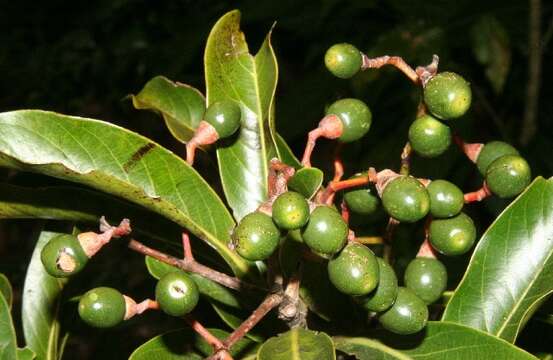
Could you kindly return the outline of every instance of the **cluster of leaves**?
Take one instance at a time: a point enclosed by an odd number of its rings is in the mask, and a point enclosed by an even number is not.
[[[64,185],[38,189],[2,183],[0,201],[3,218],[39,218],[91,223],[104,214],[113,219],[130,216],[137,231],[158,241],[175,242],[175,225],[183,227],[210,245],[221,257],[212,260],[217,268],[229,268],[238,276],[259,276],[257,268],[228,249],[229,235],[237,220],[255,209],[266,198],[269,159],[275,156],[297,167],[297,161],[275,129],[274,98],[278,72],[269,34],[257,55],[252,56],[239,29],[239,13],[225,15],[212,31],[206,50],[206,90],[208,104],[230,96],[250,111],[237,140],[216,147],[220,178],[226,201],[232,210],[233,216],[209,183],[177,156],[146,138],[105,122],[40,111],[17,111],[0,114],[0,165],[8,168],[39,173],[88,186],[94,190]],[[339,323],[353,316],[343,312],[350,309],[332,287],[321,282],[320,270],[305,274],[302,297],[312,311],[330,322],[319,322],[329,333],[341,335],[332,337],[308,330],[295,329],[265,341],[266,336],[254,333],[236,346],[234,355],[267,358],[322,358],[334,358],[335,349],[363,360],[383,355],[392,358],[491,358],[532,359],[531,355],[512,345],[523,326],[552,291],[551,231],[553,195],[551,181],[539,178],[503,212],[481,238],[462,281],[447,305],[442,320],[430,322],[426,330],[415,337],[397,338],[380,332],[346,331]],[[23,300],[23,327],[27,348],[18,350],[10,316],[11,290],[6,280],[1,278],[0,321],[8,325],[0,327],[0,355],[10,359],[45,358],[61,358],[66,337],[60,329],[58,309],[65,282],[46,275],[38,258],[42,247],[54,234],[42,231],[28,268]],[[189,139],[205,108],[206,99],[193,88],[159,77],[154,79],[132,100],[136,107],[153,109],[161,113],[172,133],[182,142]],[[132,359],[148,358],[154,352],[161,358],[200,358],[209,353],[209,348],[186,329],[155,337],[131,354]],[[241,296],[195,275],[200,292],[226,324],[235,329],[244,308],[251,308]],[[148,270],[158,279],[167,268],[147,257]],[[306,178],[306,188],[321,186],[322,176]],[[209,249],[199,249],[207,259],[214,255]],[[224,338],[228,332],[215,329],[214,334]]]

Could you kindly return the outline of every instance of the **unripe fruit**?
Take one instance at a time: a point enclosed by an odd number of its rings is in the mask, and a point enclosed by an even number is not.
[[[333,285],[341,292],[349,295],[356,296],[365,295],[375,289],[379,280],[379,266],[376,258],[373,252],[367,247],[361,244],[352,243],[346,246],[339,254],[328,262],[328,270],[329,278]]]
[[[485,144],[481,149],[476,161],[476,164],[480,173],[485,176],[487,170],[490,164],[497,159],[505,155],[519,155],[518,150],[511,145],[505,142],[499,141],[492,141]]]
[[[350,211],[362,215],[372,215],[379,209],[380,205],[380,200],[373,189],[369,187],[346,191],[343,198]],[[361,174],[350,177],[353,179],[359,177]]]
[[[378,319],[384,328],[392,332],[403,335],[413,334],[421,330],[425,327],[428,320],[429,313],[426,304],[417,295],[407,288],[399,287],[397,297],[392,307],[382,314]]]
[[[471,218],[463,213],[461,213],[456,216],[448,219],[436,219],[432,220],[429,230],[429,239],[433,248],[445,255],[452,256],[464,254],[471,249],[476,239],[476,228]]]
[[[342,124],[342,133],[338,138],[339,141],[346,143],[355,141],[363,137],[369,130],[372,120],[372,115],[370,110],[366,104],[360,100],[351,98],[347,98],[336,101],[326,110],[326,115],[337,115]]]
[[[430,112],[436,117],[444,120],[457,118],[466,113],[470,106],[472,96],[469,83],[458,74],[451,72],[441,72],[431,78],[427,83],[424,89],[424,100]]]
[[[447,218],[458,214],[461,210],[464,204],[464,194],[457,186],[450,182],[445,180],[433,180],[427,187],[430,200],[430,213],[437,218]]]
[[[245,216],[236,227],[232,236],[237,252],[244,258],[253,261],[263,260],[269,257],[278,246],[280,238],[280,232],[274,223],[271,217],[263,213],[256,211]]]
[[[220,101],[212,104],[208,107],[204,116],[204,120],[214,127],[220,139],[221,138],[227,138],[236,132],[240,126],[241,112],[240,108],[234,101]]]
[[[309,214],[310,210],[307,201],[304,196],[296,192],[288,191],[278,196],[272,206],[272,217],[277,226],[282,229],[289,230],[299,229],[305,225],[309,219]]]
[[[308,222],[306,226],[302,231],[302,237],[306,245],[312,250],[318,253],[329,255],[335,254],[341,250],[345,244],[349,230],[347,225],[340,215],[334,208],[327,206],[318,206],[311,214]]]
[[[173,316],[182,316],[192,311],[196,306],[199,300],[199,291],[196,284],[188,275],[181,271],[176,271],[165,274],[158,282],[155,290],[156,300],[159,304],[160,309],[166,313]]]
[[[88,261],[89,259],[82,247],[77,237],[73,235],[65,234],[63,235],[55,236],[45,245],[41,252],[41,260],[45,269],[51,276],[58,277],[67,277],[75,274],[82,270]]]
[[[491,163],[487,170],[485,178],[486,179],[486,183],[490,191],[501,198],[508,198],[516,196],[526,188],[531,183],[531,171],[529,165],[522,157],[514,155],[504,155]]]
[[[362,307],[370,311],[381,312],[386,310],[392,306],[396,299],[398,291],[398,281],[395,273],[392,267],[381,258],[377,258],[379,269],[379,280],[377,288],[371,293],[364,297],[357,299]]]
[[[345,43],[339,43],[341,44],[336,44],[330,47],[327,51],[324,59],[326,68],[334,75],[339,78],[346,79],[350,78],[356,74],[361,69],[362,63],[362,56],[359,50],[353,45]]]
[[[424,116],[417,118],[410,126],[408,134],[409,141],[413,150],[418,154],[424,157],[430,158],[438,156],[445,152],[451,144],[451,132],[449,127],[429,115],[424,115]]]
[[[99,287],[89,291],[82,296],[79,302],[78,309],[79,315],[84,322],[93,327],[104,328],[112,327],[120,323],[124,319],[126,311],[126,304],[123,295],[118,291],[112,288],[106,287]]]
[[[411,290],[421,299],[428,304],[431,304],[440,298],[447,285],[447,271],[444,265],[437,259],[425,257],[417,257],[410,262],[406,269],[404,276],[404,280],[405,286]]]
[[[425,217],[429,211],[430,205],[430,201],[428,193],[425,187],[415,178],[408,176],[399,176],[387,184],[382,194],[382,202],[385,209],[390,216],[402,222],[415,222]]]

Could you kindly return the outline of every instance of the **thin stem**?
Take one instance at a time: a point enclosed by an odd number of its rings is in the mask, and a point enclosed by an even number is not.
[[[415,70],[406,63],[401,57],[397,56],[384,56],[373,58],[369,58],[367,55],[363,54],[363,63],[362,68],[363,70],[371,68],[379,68],[386,65],[390,65],[394,66],[404,73],[413,83],[418,84],[419,82],[419,77]]]
[[[308,138],[302,159],[301,163],[305,167],[311,167],[311,156],[315,146],[318,138],[323,137],[329,139],[336,139],[341,136],[343,131],[343,127],[342,122],[338,116],[333,114],[329,114],[324,117],[319,123],[317,128],[313,130],[308,133]]]
[[[188,315],[183,319],[191,326],[193,330],[201,336],[207,343],[213,347],[214,351],[218,351],[220,349],[224,348],[223,342],[213,335],[197,320],[191,315]]]
[[[233,277],[210,268],[195,261],[195,260],[187,258],[183,259],[179,259],[157,250],[151,248],[136,240],[131,239],[128,245],[130,249],[142,254],[152,257],[160,261],[188,272],[196,273],[204,277],[229,288],[237,290],[248,289],[266,290],[256,285],[245,282],[240,279]]]
[[[473,192],[471,192],[464,194],[464,202],[467,203],[478,202],[492,195],[492,194],[486,183],[483,183],[482,187],[479,189]]]
[[[190,240],[188,233],[184,232],[182,234],[182,241],[184,252],[184,258],[187,259],[194,260],[193,253],[192,255],[192,250]]]
[[[349,224],[350,214],[349,208],[344,200],[342,200],[341,205],[341,215],[346,224]]]
[[[410,164],[411,160],[412,148],[410,144],[410,142],[407,142],[404,147],[402,151],[401,157],[401,161],[400,174],[404,175],[408,175],[410,171]]]
[[[383,237],[377,236],[364,236],[360,237],[356,237],[355,241],[358,243],[369,245],[380,245],[384,243],[384,241]]]

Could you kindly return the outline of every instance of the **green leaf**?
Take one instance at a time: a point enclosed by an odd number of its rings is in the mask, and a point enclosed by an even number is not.
[[[16,340],[16,336],[10,312],[10,308],[8,303],[2,294],[0,294],[0,360],[11,360],[16,359],[17,344]]]
[[[232,346],[230,353],[234,358],[239,359],[243,359],[243,357],[249,355],[247,354],[255,353],[259,345],[251,340],[247,338],[241,338],[236,344]],[[209,356],[213,354],[213,348],[202,338],[196,335],[196,340],[195,345],[198,350],[205,356]],[[221,329],[209,328],[210,333],[219,339],[223,340],[228,337],[230,333]]]
[[[464,360],[468,359],[473,360],[505,359],[514,360],[535,360],[535,357],[521,349],[499,338],[490,335],[484,332],[465,326],[453,323],[440,321],[430,321],[424,330],[417,334],[407,336],[403,335],[397,335],[384,331],[376,332],[376,338],[384,344],[397,349],[414,359],[437,360]]]
[[[275,140],[276,147],[278,154],[279,159],[286,164],[295,168],[299,170],[302,166],[300,162],[293,153],[289,146],[284,139],[280,134],[276,133]]]
[[[215,303],[210,303],[217,314],[230,328],[235,329],[239,327],[247,317],[249,314],[243,311],[220,305]],[[246,336],[254,341],[259,342],[263,342],[266,338],[262,332],[261,327],[262,324],[259,324],[247,333]]]
[[[257,208],[267,197],[268,184],[267,180],[269,159],[278,156],[271,133],[272,111],[278,75],[276,58],[270,43],[271,31],[267,36],[258,53],[254,56],[250,55],[244,35],[239,28],[240,11],[231,11],[218,20],[209,35],[204,56],[207,96],[208,105],[218,101],[227,100],[236,101],[242,109],[241,128],[238,135],[218,144],[217,154],[220,174],[224,192],[236,219],[240,219]]]
[[[353,356],[358,360],[412,360],[410,356],[406,355],[400,351],[387,346],[376,340],[362,337],[335,337],[333,338],[336,349],[349,355]]]
[[[216,283],[197,274],[191,273],[187,273],[194,281],[198,287],[200,293],[211,302],[213,302],[236,308],[241,308],[240,302],[234,293],[221,285]],[[145,258],[146,265],[149,272],[154,278],[159,279],[167,273],[176,271],[176,268],[161,262],[151,257],[147,256]]]
[[[17,351],[17,360],[32,360],[36,358],[36,354],[30,349],[26,347],[27,348],[18,348]]]
[[[234,221],[217,195],[202,177],[184,161],[157,144],[139,135],[114,125],[96,120],[67,116],[45,111],[25,110],[0,114],[0,165],[28,171],[38,172],[87,185],[126,199],[158,213],[186,228],[198,237],[208,242],[227,262],[237,275],[245,275],[250,265],[227,247]]]
[[[33,351],[39,359],[52,360],[61,359],[63,338],[67,335],[60,330],[59,314],[62,292],[67,280],[53,277],[46,273],[40,258],[42,247],[47,244],[50,239],[60,233],[42,231],[36,244],[28,266],[23,289],[22,310],[22,322],[24,335],[27,347]]]
[[[124,217],[131,219],[133,231],[137,231],[150,237],[167,241],[169,239],[180,239],[181,229],[178,225],[157,214],[117,198],[95,191],[83,188],[68,186],[30,187],[18,186],[4,183],[0,183],[0,218],[33,218],[63,220],[90,223],[98,223],[100,216],[105,215],[108,222],[116,224]]]
[[[11,285],[8,279],[4,274],[0,273],[0,295],[3,296],[6,301],[7,305],[8,303],[8,308],[11,309],[13,300],[13,293]]]
[[[313,197],[320,188],[323,181],[324,175],[320,169],[311,167],[309,168],[303,168],[297,171],[292,178],[288,181],[288,186],[290,189],[300,193],[309,199]]]
[[[146,109],[153,110],[161,114],[165,121],[168,128],[173,136],[180,141],[184,143],[191,139],[199,123],[203,118],[205,110],[205,98],[198,90],[188,85],[172,81],[162,76],[156,76],[146,83],[143,89],[136,95],[131,95],[133,106],[137,109]]]
[[[333,342],[329,336],[321,332],[316,332],[299,328],[295,328],[285,333],[283,333],[266,341],[260,348],[258,352],[258,360],[315,360],[326,359],[330,360],[336,358]]]
[[[530,316],[536,311],[538,306],[553,292],[553,180],[539,177],[515,200],[507,207],[482,236],[473,254],[465,274],[457,289],[445,309],[443,320],[452,321],[482,330],[513,343]]]

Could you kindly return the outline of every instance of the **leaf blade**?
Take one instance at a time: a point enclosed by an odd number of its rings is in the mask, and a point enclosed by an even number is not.
[[[10,312],[10,308],[8,303],[4,297],[2,292],[0,295],[0,360],[9,360],[16,359],[17,350],[17,346],[15,330],[12,320]]]
[[[295,328],[285,333],[283,333],[266,341],[259,349],[258,354],[258,360],[312,360],[327,359],[329,360],[336,359],[334,345],[330,337],[324,333],[307,330],[300,328]]]

